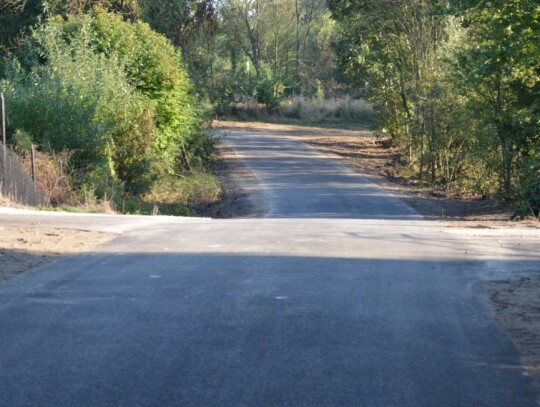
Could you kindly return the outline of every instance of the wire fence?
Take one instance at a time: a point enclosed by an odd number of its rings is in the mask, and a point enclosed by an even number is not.
[[[25,169],[21,159],[13,150],[6,146],[4,150],[4,144],[0,141],[0,167],[2,176],[0,179],[1,188],[0,189],[2,196],[20,204],[32,206],[37,206],[45,204],[47,200],[45,195],[42,191],[38,190],[32,177]]]
[[[0,185],[0,195],[12,201],[25,205],[36,206],[44,204],[47,200],[45,194],[37,189],[35,174],[34,145],[32,146],[31,153],[31,167],[32,175],[30,176],[26,170],[21,158],[11,149],[6,144],[6,117],[5,100],[3,92],[0,92],[0,129],[2,137],[0,141],[0,168],[1,172]]]

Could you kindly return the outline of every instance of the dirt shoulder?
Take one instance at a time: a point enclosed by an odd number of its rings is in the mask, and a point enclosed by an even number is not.
[[[218,178],[220,182],[222,191],[221,196],[219,201],[203,208],[196,208],[197,215],[214,218],[250,218],[263,216],[266,212],[266,207],[261,193],[258,189],[258,181],[252,172],[235,153],[232,149],[219,142],[215,156],[214,173]]]
[[[43,265],[63,256],[90,251],[96,246],[111,240],[117,236],[113,234],[80,230],[39,227],[0,227],[0,283],[23,272]]]
[[[522,362],[521,368],[534,378],[537,385],[540,389],[540,277],[523,277],[518,279],[509,279],[487,282],[485,288],[497,321],[505,328],[520,354]]]

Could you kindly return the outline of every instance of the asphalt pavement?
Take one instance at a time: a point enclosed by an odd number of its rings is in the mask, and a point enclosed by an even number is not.
[[[224,220],[190,218],[57,214],[0,209],[0,225],[44,225],[116,232],[119,237],[90,253],[66,258],[29,272],[0,285],[0,406],[404,406],[538,406],[539,396],[522,366],[515,348],[495,319],[482,292],[483,280],[529,274],[540,271],[539,234],[516,231],[469,230],[451,229],[424,219],[399,200],[337,162],[295,140],[270,134],[233,132],[224,138],[259,180],[256,193],[266,206],[266,217]]]

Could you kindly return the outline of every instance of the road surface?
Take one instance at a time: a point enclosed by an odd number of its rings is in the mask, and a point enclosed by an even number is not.
[[[487,279],[528,274],[539,271],[538,234],[516,231],[446,229],[437,223],[427,221],[397,199],[335,161],[293,139],[264,134],[233,132],[224,139],[252,170],[259,182],[252,195],[267,209],[264,218],[223,220],[147,217],[0,212],[0,222],[5,225],[38,224],[117,232],[120,237],[88,254],[66,258],[0,285],[0,406],[410,406],[537,406],[539,397],[522,367],[513,344],[495,320],[484,298],[481,285]]]

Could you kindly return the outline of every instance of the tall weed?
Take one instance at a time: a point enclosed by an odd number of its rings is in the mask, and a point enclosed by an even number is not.
[[[251,119],[264,119],[281,118],[297,120],[302,122],[311,123],[342,123],[372,125],[376,123],[377,119],[372,105],[368,102],[364,100],[347,97],[326,99],[318,97],[309,98],[302,96],[294,96],[281,99],[278,106],[272,109],[268,109],[268,105],[260,103],[254,98],[246,97],[243,101],[234,103],[224,113],[244,120]]]

